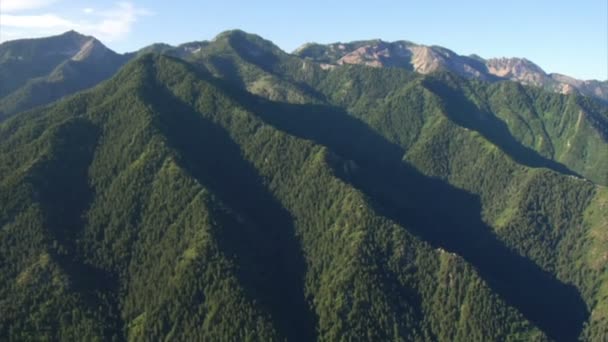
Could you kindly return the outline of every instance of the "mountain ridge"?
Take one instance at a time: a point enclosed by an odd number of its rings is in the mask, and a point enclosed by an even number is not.
[[[421,75],[403,68],[375,68],[353,63],[332,67],[287,53],[261,37],[236,30],[221,33],[214,41],[185,44],[173,54],[161,45],[141,53],[97,86],[18,114],[0,123],[0,259],[0,334],[15,339],[34,339],[333,340],[337,339],[474,341],[501,340],[601,340],[608,337],[608,286],[606,192],[608,181],[608,110],[602,102],[575,94],[563,95],[515,82],[487,82],[443,70]],[[420,56],[449,56],[450,50],[418,51]],[[464,61],[482,61],[473,55]]]
[[[52,102],[62,97],[93,86],[111,76],[129,59],[125,56],[117,54],[94,37],[82,35],[73,30],[66,33],[48,38],[42,38],[10,41],[0,44],[0,73],[3,77],[3,82],[0,82],[0,120],[19,112]]]
[[[47,236],[31,254],[10,254],[11,265],[27,265],[4,274],[0,289],[10,288],[12,313],[0,315],[2,333],[39,332],[34,322],[21,315],[33,309],[43,329],[55,320],[30,306],[26,294],[39,288],[49,272],[51,291],[36,292],[49,311],[67,309],[74,318],[61,320],[43,336],[76,336],[134,339],[149,337],[299,339],[298,329],[321,340],[348,337],[430,339],[434,337],[463,339],[471,333],[486,339],[527,337],[543,340],[545,335],[494,294],[467,263],[457,256],[434,249],[373,210],[363,195],[335,176],[333,166],[344,162],[326,147],[285,133],[257,117],[247,100],[240,105],[209,76],[176,58],[146,55],[131,62],[108,83],[47,108],[17,116],[0,127],[1,150],[17,143],[31,132],[25,126],[14,131],[1,129],[7,125],[32,125],[45,131],[38,142],[52,148],[30,155],[34,164],[24,174],[14,173],[31,162],[13,160],[14,169],[3,169],[3,186],[13,187],[12,183],[30,185],[21,198],[12,197],[10,204],[33,196],[29,214],[2,211],[1,222],[11,222],[0,234],[3,253],[12,239],[25,248],[24,234]],[[76,282],[80,263],[99,271],[100,285],[116,278],[117,285],[98,288]],[[287,303],[297,300],[314,313],[315,321],[309,326],[303,314]],[[265,214],[277,220],[274,203],[288,211],[287,221],[266,221]],[[306,268],[301,278],[291,260],[302,252]],[[59,201],[64,183],[73,184],[69,201]],[[46,223],[20,231],[24,223],[39,219]],[[455,325],[450,317],[461,313],[468,318]],[[87,202],[78,201],[80,190],[92,196]],[[391,235],[395,248],[381,242]],[[298,238],[302,251],[287,240]],[[444,297],[453,285],[453,299]],[[58,213],[71,213],[63,222]],[[250,209],[250,197],[259,208]],[[171,206],[162,199],[172,195]],[[290,231],[291,214],[296,232]],[[157,322],[167,322],[168,328],[158,326]],[[130,223],[119,218],[126,214]],[[41,121],[30,120],[40,114]],[[468,293],[477,293],[475,301]],[[497,315],[485,315],[484,309]],[[123,150],[114,157],[113,150]]]
[[[508,80],[516,81],[528,85],[543,87],[552,91],[566,94],[577,91],[584,95],[608,101],[608,81],[588,80],[580,80],[558,74],[548,74],[542,68],[525,58],[507,57],[483,59],[477,55],[467,56],[459,55],[452,51],[441,46],[416,44],[409,41],[386,42],[380,39],[341,43],[334,43],[326,44],[308,43],[294,50],[294,54],[324,63],[337,65],[342,64],[362,64],[375,67],[390,66],[402,67],[425,74],[440,70],[448,70],[465,77],[479,79],[487,81]]]
[[[426,46],[403,40],[392,42],[386,42],[380,39],[340,43],[324,44],[306,43],[291,53],[320,63],[325,68],[346,64],[362,64],[375,67],[387,66],[398,67],[425,74],[442,70],[454,72],[466,78],[473,78],[491,82],[503,80],[510,80],[564,94],[578,93],[608,102],[608,81],[580,80],[562,74],[547,74],[540,67],[524,58],[496,58],[484,59],[476,55],[462,56],[446,48],[434,45]],[[8,68],[18,70],[13,66],[5,66],[8,80],[17,79],[16,84],[10,85],[14,81],[8,82],[8,88],[0,86],[0,118],[39,105],[47,103],[60,97],[91,86],[107,78],[129,59],[150,52],[167,54],[186,59],[191,59],[203,48],[221,37],[250,35],[249,39],[264,39],[259,36],[236,29],[222,32],[209,41],[188,42],[175,46],[159,43],[144,47],[134,52],[118,54],[106,47],[94,37],[82,35],[73,30],[57,36],[42,38],[13,40],[0,44],[0,64],[20,62],[24,57],[13,51],[23,44],[44,43],[52,47],[60,43],[67,45],[60,49],[54,58],[68,57],[75,62],[84,61],[85,57],[95,57],[105,63],[96,68],[105,70],[91,82],[70,86],[63,90],[52,90],[47,83],[58,78],[44,73],[60,75],[62,70],[53,71],[48,69],[32,74],[24,73],[23,76],[12,76]],[[32,92],[54,94],[44,101],[31,101]],[[24,79],[20,77],[30,80],[35,77],[41,78],[32,84],[25,84]],[[73,75],[73,83],[78,84],[83,76]],[[59,65],[63,59],[51,65],[60,69]],[[280,48],[273,44],[275,50]],[[103,61],[108,58],[111,62]],[[57,88],[57,81],[53,86]]]

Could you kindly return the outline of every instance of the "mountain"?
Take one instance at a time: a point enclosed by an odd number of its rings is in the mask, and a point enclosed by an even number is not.
[[[608,185],[608,151],[605,147],[608,136],[608,110],[604,104],[575,94],[564,96],[511,82],[488,83],[456,77],[452,74],[439,72],[416,79],[425,85],[425,91],[430,91],[441,99],[441,106],[451,115],[452,119],[478,130],[489,139],[511,153],[513,157],[534,166],[544,165],[548,162],[554,162],[553,169],[568,169],[600,184]],[[331,104],[341,107],[345,107],[345,101],[356,101],[356,107],[367,115],[376,115],[376,120],[387,120],[386,116],[393,110],[389,105],[390,101],[403,102],[397,89],[401,85],[387,81],[404,74],[396,70],[389,70],[375,76],[378,83],[389,83],[386,87],[374,86],[384,91],[383,96],[371,97],[374,85],[361,90],[361,78],[365,78],[373,70],[357,71],[366,75],[353,79],[338,80],[329,93],[323,90],[324,84],[321,80],[333,75],[341,75],[351,68],[328,68],[323,62],[319,63],[285,53],[269,41],[238,31],[229,31],[215,39],[215,43],[203,48],[190,58],[191,62],[203,65],[216,76],[227,80],[255,94],[277,101],[304,103],[326,103],[331,96],[342,95]],[[411,123],[402,122],[399,127],[404,130],[412,130]],[[403,132],[392,132],[392,136],[403,135]],[[536,153],[543,161],[537,160]]]
[[[416,44],[407,41],[385,42],[381,40],[369,40],[347,43],[337,43],[325,45],[312,43],[306,44],[294,51],[296,55],[323,63],[328,67],[345,64],[361,64],[376,67],[399,67],[425,74],[441,70],[454,72],[464,77],[490,81],[509,80],[543,88],[563,94],[578,93],[608,102],[608,81],[603,82],[592,80],[588,81],[580,80],[558,74],[548,74],[535,64],[524,58],[494,58],[486,60],[478,56],[461,56],[450,50],[439,46],[428,46]]]
[[[262,37],[236,30],[223,33],[181,56],[144,53],[135,57],[108,80],[91,89],[0,122],[0,327],[0,335],[13,340],[49,339],[54,340],[337,340],[540,341],[605,340],[608,329],[608,210],[607,109],[605,103],[573,93],[564,95],[511,81],[488,82],[445,71],[423,74],[400,68],[372,68],[361,65],[330,63],[286,53]],[[175,47],[159,46],[163,53]]]
[[[211,43],[207,41],[190,42],[174,46],[162,43],[153,44],[134,52],[121,55],[115,53],[93,37],[82,35],[74,31],[69,31],[61,35],[47,38],[10,41],[0,45],[0,74],[4,78],[0,88],[0,121],[16,113],[52,102],[64,96],[89,88],[110,77],[128,60],[149,53],[159,53],[190,60]],[[399,67],[425,74],[442,70],[454,72],[464,77],[489,81],[510,80],[564,94],[577,93],[608,102],[608,81],[579,80],[560,74],[548,74],[535,64],[525,59],[514,58],[484,59],[476,55],[461,56],[448,49],[437,46],[426,46],[403,41],[389,43],[381,40],[369,40],[346,43],[338,43],[325,45],[309,43],[296,50],[295,55],[321,63],[322,67],[329,68],[344,64],[361,64],[376,67]],[[216,39],[222,39],[220,34]]]
[[[73,31],[69,31],[61,35],[47,38],[18,40],[6,42],[0,45],[0,74],[2,78],[0,85],[0,120],[19,112],[52,102],[62,97],[93,86],[115,74],[118,69],[129,59],[124,56],[119,55],[106,47],[96,39],[89,36],[85,36]]]
[[[371,338],[427,339],[442,335],[463,338],[473,333],[484,339],[539,337],[544,335],[495,295],[466,262],[456,255],[430,247],[373,209],[368,199],[334,174],[338,166],[351,164],[321,145],[295,137],[265,123],[245,102],[251,99],[233,97],[212,78],[175,59],[147,55],[128,65],[108,84],[43,110],[22,115],[7,123],[2,133],[2,147],[14,146],[25,159],[4,166],[2,194],[18,194],[3,199],[2,249],[6,267],[1,288],[11,294],[3,304],[2,333],[19,339],[29,336],[107,338],[241,339],[246,338],[330,339],[364,336]],[[30,144],[17,143],[33,130],[43,129],[31,143],[47,147],[37,152]],[[454,316],[464,315],[459,324],[452,322]],[[17,155],[5,150],[5,159]]]
[[[479,227],[467,241],[477,247],[452,246],[448,248],[466,256],[479,268],[492,273],[504,268],[504,264],[486,268],[481,266],[500,248],[477,236],[490,230],[510,250],[516,252],[567,284],[573,284],[581,292],[591,314],[584,333],[591,340],[605,339],[605,309],[602,298],[607,293],[605,253],[607,248],[602,246],[608,219],[602,214],[606,199],[605,187],[599,184],[588,188],[577,180],[581,175],[606,185],[607,166],[606,121],[608,114],[604,104],[573,94],[565,96],[510,82],[488,83],[460,78],[446,72],[426,76],[413,74],[393,68],[381,69],[354,66],[328,68],[322,64],[278,54],[273,65],[263,64],[240,52],[238,41],[247,34],[236,32],[239,38],[223,42],[222,56],[230,56],[231,62],[214,63],[212,58],[199,59],[212,71],[257,94],[283,102],[327,102],[362,121],[389,141],[403,149],[395,159],[405,159],[427,176],[441,179],[450,185],[479,197],[480,206],[472,212],[481,212],[482,222],[462,222],[461,227]],[[386,200],[398,198],[425,182],[419,179],[406,187],[395,184],[370,186],[366,194],[398,212],[410,207],[422,212],[440,198],[449,198],[443,206],[455,211],[453,215],[475,217],[474,213],[465,214],[455,203],[476,201],[455,199],[449,195],[427,188],[413,196],[418,199],[431,196],[426,205],[419,203],[396,204]],[[312,133],[303,133],[303,137],[315,140],[322,134],[313,131],[322,129],[330,136],[322,144],[336,146],[343,155],[352,155],[354,140],[335,142],[342,135],[344,123],[330,125],[326,116],[320,114],[307,121],[290,122],[293,118],[276,119],[294,132],[301,132],[302,126],[311,127]],[[386,153],[363,140],[361,149],[371,148],[370,155]],[[452,244],[458,237],[450,237],[442,230],[441,244]],[[546,168],[563,175],[555,179],[545,172],[535,173]],[[373,179],[394,179],[400,176],[382,173]],[[513,277],[522,277],[520,266],[514,266]],[[519,290],[530,293],[532,281]],[[495,260],[509,259],[503,253],[497,253]],[[432,225],[425,221],[421,234]],[[360,138],[361,134],[346,134]],[[432,241],[438,237],[426,235]],[[433,212],[429,217],[441,216]]]
[[[127,54],[127,56],[132,57],[137,57],[142,56],[148,53],[158,53],[172,56],[185,59],[194,54],[198,52],[203,47],[210,43],[202,40],[201,42],[192,42],[181,44],[178,46],[173,46],[168,44],[160,43],[153,44],[143,48],[135,52]]]

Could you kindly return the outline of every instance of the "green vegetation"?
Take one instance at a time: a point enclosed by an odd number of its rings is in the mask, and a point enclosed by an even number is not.
[[[0,333],[11,340],[264,340],[540,341],[603,340],[608,326],[608,230],[606,212],[608,175],[605,106],[584,98],[557,95],[507,82],[492,84],[465,80],[444,72],[424,77],[401,69],[346,66],[324,71],[319,64],[283,52],[266,39],[232,30],[199,47],[196,53],[181,55],[165,45],[149,48],[183,58],[144,54],[124,66],[114,77],[98,86],[42,108],[20,113],[0,124]]]
[[[20,40],[3,43],[0,47],[0,74],[2,78],[0,85],[0,122],[19,112],[50,103],[78,91],[89,88],[114,75],[130,56],[119,55],[108,49],[92,37],[83,36],[75,32],[71,31],[58,36],[40,39]],[[88,51],[80,52],[83,48]]]

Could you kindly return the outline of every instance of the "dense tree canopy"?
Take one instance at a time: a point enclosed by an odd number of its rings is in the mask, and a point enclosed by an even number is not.
[[[446,72],[423,76],[401,69],[346,66],[325,70],[318,64],[285,53],[260,37],[231,30],[184,59],[146,53],[127,64],[106,83],[50,105],[14,115],[0,125],[0,335],[12,340],[351,340],[456,341],[603,340],[608,329],[608,225],[608,150],[606,142],[607,108],[587,98],[554,94],[508,82],[491,84],[463,79]]]

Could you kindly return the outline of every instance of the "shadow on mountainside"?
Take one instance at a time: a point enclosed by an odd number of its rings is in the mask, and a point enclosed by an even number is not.
[[[550,274],[544,271],[529,259],[523,257],[504,245],[480,217],[482,209],[478,196],[456,188],[440,180],[428,177],[401,161],[404,151],[398,146],[387,141],[362,122],[339,109],[320,105],[301,105],[272,102],[226,85],[222,81],[211,80],[240,102],[244,107],[252,110],[266,122],[286,132],[328,147],[337,154],[356,163],[359,171],[345,173],[343,165],[335,165],[334,169],[338,176],[366,194],[380,213],[397,222],[431,245],[459,254],[476,267],[481,276],[495,292],[553,339],[560,341],[573,341],[578,337],[589,314],[585,304],[575,287],[564,284]]]
[[[261,178],[253,166],[243,156],[239,147],[224,128],[207,119],[203,115],[161,86],[155,86],[154,93],[148,100],[162,113],[158,118],[161,127],[168,139],[169,144],[178,152],[181,158],[178,162],[201,184],[217,196],[228,209],[213,208],[217,219],[221,222],[222,229],[217,232],[221,249],[229,256],[235,255],[241,283],[252,300],[259,300],[271,315],[278,331],[289,341],[310,341],[315,339],[316,323],[305,296],[304,283],[306,267],[301,247],[296,237],[293,219],[289,213],[264,186]]]
[[[445,105],[444,109],[448,117],[454,122],[461,126],[478,132],[488,140],[497,146],[513,159],[520,164],[531,167],[544,167],[565,174],[583,178],[563,164],[558,162],[544,157],[534,150],[525,146],[513,137],[507,125],[493,114],[480,109],[472,102],[464,96],[462,92],[457,91],[444,83],[428,79],[423,83],[430,91],[438,95]]]
[[[109,340],[116,339],[115,333],[123,330],[124,323],[115,313],[120,311],[116,295],[118,288],[117,276],[91,265],[83,263],[79,253],[78,240],[85,226],[84,217],[94,195],[88,180],[88,172],[100,132],[97,127],[85,119],[74,118],[64,122],[57,128],[49,145],[52,157],[37,165],[32,169],[27,179],[32,185],[43,213],[46,227],[50,236],[57,242],[51,249],[54,258],[69,277],[70,287],[80,294],[88,310],[95,311],[103,307],[99,312],[105,313],[104,322],[98,322],[104,329],[104,337]]]

